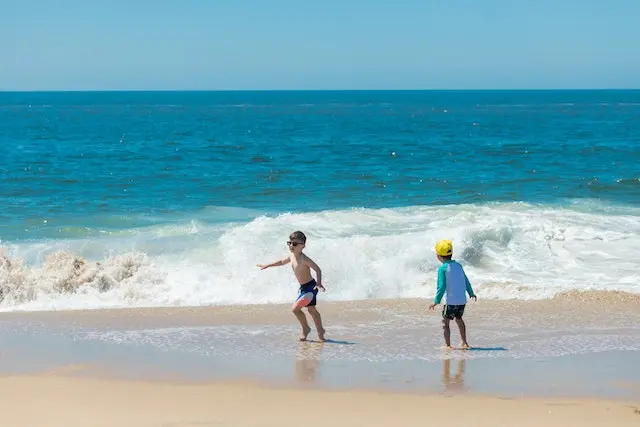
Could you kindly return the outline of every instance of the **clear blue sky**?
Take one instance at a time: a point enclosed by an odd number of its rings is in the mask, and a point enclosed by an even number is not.
[[[0,0],[0,90],[49,90],[350,89],[601,88],[640,88],[640,0],[250,0]]]

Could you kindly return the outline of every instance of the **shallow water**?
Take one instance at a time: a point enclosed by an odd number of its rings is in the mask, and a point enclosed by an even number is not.
[[[593,303],[583,303],[578,311],[585,315],[572,322],[564,321],[576,313],[569,302],[542,302],[546,307],[527,307],[527,303],[486,303],[490,307],[472,306],[466,320],[473,349],[468,351],[444,351],[437,314],[420,313],[420,302],[388,301],[384,304],[371,303],[360,313],[338,303],[323,309],[329,342],[316,342],[313,331],[308,342],[297,342],[294,316],[284,315],[282,306],[266,307],[252,319],[242,315],[242,310],[204,309],[190,313],[169,310],[153,313],[128,309],[117,314],[83,312],[81,317],[56,312],[37,316],[16,313],[2,318],[3,372],[30,372],[55,369],[67,365],[87,365],[90,372],[134,378],[207,381],[247,379],[265,381],[271,384],[357,388],[369,387],[410,391],[490,393],[508,396],[523,395],[563,395],[617,397],[639,397],[640,374],[635,366],[640,355],[640,328],[637,315],[619,316]],[[455,326],[452,331],[452,343],[459,342]],[[597,316],[608,321],[593,322]],[[47,347],[46,356],[40,349]]]

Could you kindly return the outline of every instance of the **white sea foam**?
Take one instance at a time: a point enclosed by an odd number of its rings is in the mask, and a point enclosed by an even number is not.
[[[298,289],[289,266],[260,271],[255,264],[276,260],[287,253],[285,242],[290,232],[301,229],[309,236],[305,252],[321,266],[328,292],[320,295],[321,300],[422,297],[431,298],[435,292],[435,271],[438,265],[432,248],[438,238],[451,238],[455,246],[455,258],[462,262],[480,298],[523,299],[548,298],[565,290],[619,290],[640,294],[640,263],[635,255],[640,253],[640,209],[586,203],[557,207],[513,203],[484,205],[425,206],[391,209],[359,209],[258,217],[240,222],[212,225],[189,218],[181,225],[161,225],[85,239],[51,240],[13,244],[3,247],[8,259],[0,260],[0,288],[2,292],[2,310],[29,310],[116,307],[264,303],[291,302]]]

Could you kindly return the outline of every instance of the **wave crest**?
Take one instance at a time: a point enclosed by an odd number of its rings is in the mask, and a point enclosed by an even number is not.
[[[25,267],[24,260],[0,254],[0,297],[5,305],[16,305],[36,300],[44,295],[83,293],[93,290],[101,293],[109,291],[115,288],[125,286],[130,282],[134,282],[139,278],[135,277],[142,268],[149,265],[148,257],[141,253],[127,253],[108,258],[103,262],[89,261],[81,256],[65,251],[56,251],[46,256],[42,267],[30,268]]]
[[[189,218],[167,225],[149,226],[104,236],[70,240],[49,240],[13,245],[10,257],[0,261],[0,288],[3,299],[0,305],[4,310],[127,307],[226,304],[282,303],[291,301],[296,296],[297,286],[289,267],[258,270],[255,264],[279,259],[287,253],[285,242],[291,230],[303,230],[309,238],[305,252],[321,266],[328,292],[321,294],[321,300],[352,300],[398,298],[432,298],[435,293],[436,270],[439,265],[432,247],[437,239],[448,238],[454,240],[454,258],[461,260],[479,298],[526,299],[550,298],[567,291],[618,291],[640,293],[640,278],[637,261],[628,254],[640,253],[640,210],[633,208],[578,204],[561,207],[511,203],[484,205],[421,206],[391,209],[359,209],[265,216],[224,224],[201,223],[194,228]]]

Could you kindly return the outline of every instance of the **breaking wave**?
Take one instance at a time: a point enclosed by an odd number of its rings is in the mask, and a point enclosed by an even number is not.
[[[435,292],[435,271],[438,265],[432,249],[436,239],[449,238],[455,242],[454,257],[462,262],[480,298],[517,299],[551,298],[563,292],[604,290],[640,293],[640,265],[632,254],[640,253],[640,208],[618,207],[588,202],[571,202],[564,206],[547,206],[518,203],[475,205],[422,206],[388,209],[358,209],[274,215],[232,215],[226,210],[222,221],[204,221],[188,216],[181,220],[106,233],[72,234],[60,238],[4,243],[0,264],[0,306],[4,311],[159,306],[192,306],[226,304],[257,304],[291,302],[298,288],[289,267],[259,270],[255,264],[278,259],[287,252],[285,242],[290,231],[301,229],[309,236],[305,252],[322,267],[327,292],[319,296],[321,300],[345,300],[422,297],[431,298]]]

